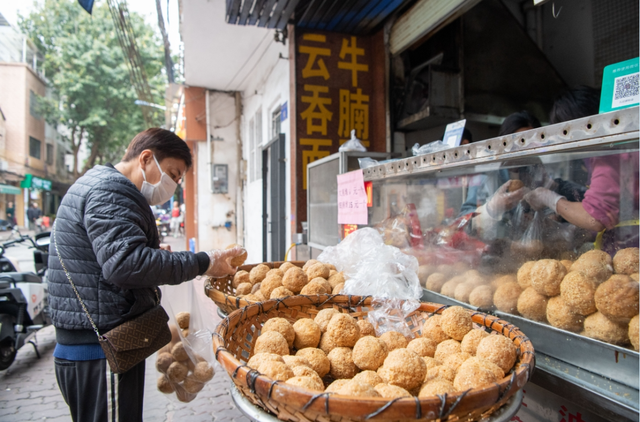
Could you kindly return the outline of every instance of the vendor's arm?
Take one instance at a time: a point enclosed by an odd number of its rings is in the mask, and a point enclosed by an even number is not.
[[[597,232],[604,230],[605,226],[588,213],[581,202],[571,202],[562,197],[556,204],[556,213],[561,216],[570,223],[578,227]]]

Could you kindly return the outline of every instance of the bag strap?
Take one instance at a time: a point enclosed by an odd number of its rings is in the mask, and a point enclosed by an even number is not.
[[[56,229],[57,223],[57,219],[53,226],[53,231],[54,245],[56,252],[58,258],[65,274],[73,289],[76,296],[80,303],[82,308],[86,315],[94,331],[100,340],[103,338],[80,296],[78,291],[68,271],[60,254],[57,242]],[[158,303],[160,303],[160,300],[157,289],[154,289]]]

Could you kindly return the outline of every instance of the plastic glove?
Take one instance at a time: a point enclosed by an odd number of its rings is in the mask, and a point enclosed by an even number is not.
[[[246,252],[245,248],[239,247],[222,250],[211,250],[206,252],[210,259],[209,269],[203,274],[216,278],[223,277],[227,275],[232,275],[236,273],[237,269],[230,264],[230,260]]]
[[[536,188],[536,189],[528,193],[524,196],[524,200],[528,202],[534,210],[540,210],[546,207],[550,208],[555,213],[557,213],[557,202],[561,199],[565,197],[558,194],[548,189],[544,188]]]
[[[509,192],[507,191],[513,180],[509,180],[500,187],[486,205],[486,211],[493,219],[500,219],[503,213],[514,208],[530,190],[525,187],[523,187],[513,192]]]

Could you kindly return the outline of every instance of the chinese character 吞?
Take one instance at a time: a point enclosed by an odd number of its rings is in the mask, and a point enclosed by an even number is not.
[[[328,94],[329,88],[325,86],[310,85],[304,84],[304,90],[312,93],[312,95],[301,95],[301,102],[309,104],[309,106],[301,113],[301,117],[306,120],[307,127],[306,130],[306,134],[309,135],[315,133],[319,133],[326,137],[327,131],[327,122],[332,120],[332,113],[325,107],[331,105],[331,98],[327,97],[321,97],[321,94]]]
[[[358,71],[368,72],[369,68],[367,64],[358,63],[358,56],[365,56],[365,49],[357,47],[357,37],[351,35],[350,42],[346,38],[342,40],[342,47],[339,55],[340,59],[344,60],[347,55],[351,56],[350,60],[347,61],[338,61],[338,69],[350,70],[352,73],[352,87],[358,87]]]
[[[318,58],[318,56],[324,56],[329,57],[331,53],[330,49],[321,47],[306,45],[301,45],[298,51],[302,54],[308,54],[308,58],[305,66],[302,71],[302,78],[321,77],[327,80],[331,77],[330,76],[324,61],[322,58]],[[308,41],[326,43],[326,36],[318,34],[303,34],[303,41]],[[317,67],[313,67],[315,63],[317,63]]]
[[[303,190],[307,190],[307,168],[308,164],[330,155],[330,151],[326,150],[320,150],[320,147],[331,147],[333,140],[327,139],[300,138],[300,146],[311,146],[312,150],[302,149]]]

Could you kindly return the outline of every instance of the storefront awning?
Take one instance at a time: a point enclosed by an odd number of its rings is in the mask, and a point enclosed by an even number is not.
[[[20,188],[35,189],[49,191],[51,191],[52,187],[52,181],[47,179],[40,178],[31,174],[26,174],[24,180],[20,184]]]
[[[385,20],[390,15],[409,0],[311,0],[307,1],[293,0],[227,0],[226,13],[226,19],[227,23],[239,25],[255,25],[261,27],[274,28],[282,30],[292,19],[297,27],[319,30],[348,33],[356,35],[365,35],[369,33]]]
[[[18,195],[22,194],[22,190],[20,188],[16,187],[10,185],[0,184],[0,194],[5,194]]]

